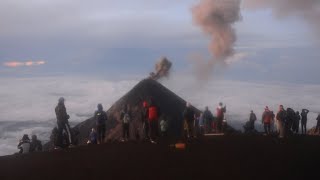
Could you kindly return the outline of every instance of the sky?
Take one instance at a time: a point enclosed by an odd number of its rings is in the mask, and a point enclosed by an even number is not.
[[[210,39],[192,22],[191,8],[198,0],[178,0],[173,2],[168,0],[158,1],[139,0],[133,1],[121,0],[117,1],[105,0],[86,1],[64,0],[33,0],[29,1],[17,0],[1,0],[0,5],[0,77],[21,76],[19,77],[33,76],[76,75],[117,77],[116,74],[127,75],[143,75],[153,70],[153,63],[162,56],[167,56],[174,64],[175,70],[179,72],[192,68],[190,64],[190,57],[194,54],[200,54],[206,57],[210,56],[207,47]],[[319,83],[317,67],[319,63],[319,40],[312,35],[312,31],[303,19],[294,16],[285,18],[275,18],[271,10],[265,9],[253,10],[242,7],[242,20],[234,25],[237,30],[238,38],[236,45],[236,53],[242,54],[241,58],[237,58],[222,74],[229,79],[272,81],[276,80],[280,81],[302,83]],[[25,63],[29,61],[34,62],[32,66],[21,65],[17,68],[5,67],[5,63],[14,61]],[[37,62],[46,62],[38,66]],[[212,77],[216,76],[213,72]]]
[[[320,107],[318,102],[320,89],[320,70],[320,42],[306,21],[298,16],[276,17],[271,9],[250,9],[243,6],[241,10],[242,20],[234,25],[237,35],[235,47],[235,55],[228,60],[226,66],[219,66],[206,82],[197,82],[194,71],[194,54],[210,58],[208,47],[210,39],[192,20],[191,8],[198,0],[155,1],[145,0],[96,0],[92,1],[82,0],[0,0],[0,155],[10,154],[16,151],[16,143],[23,134],[38,134],[44,141],[48,140],[51,130],[55,125],[55,115],[53,110],[59,97],[64,96],[72,126],[92,116],[97,103],[102,103],[106,110],[116,101],[153,70],[155,62],[163,56],[167,56],[173,63],[173,71],[169,79],[164,79],[161,83],[202,110],[207,105],[213,110],[220,100],[228,105],[228,122],[239,130],[246,120],[251,109],[255,110],[259,119],[266,104],[276,112],[279,103],[300,111],[304,107],[311,110],[308,128],[315,125],[315,118],[320,111]],[[261,123],[256,126],[261,129]]]

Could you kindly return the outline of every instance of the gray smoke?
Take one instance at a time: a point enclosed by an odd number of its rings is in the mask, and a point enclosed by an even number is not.
[[[172,67],[172,63],[165,57],[162,57],[155,65],[155,72],[150,73],[150,78],[155,79],[153,80],[158,80],[164,77],[169,77],[171,68]]]
[[[320,34],[320,0],[244,0],[243,3],[244,8],[253,9],[271,9],[273,14],[278,18],[284,18],[288,17],[293,16],[297,17],[306,22],[318,37]]]
[[[224,62],[226,59],[234,54],[234,45],[236,41],[236,32],[232,25],[241,19],[240,10],[240,0],[201,0],[192,8],[193,20],[196,25],[200,26],[205,33],[209,35],[211,39],[211,43],[209,47],[209,51],[214,56],[209,61],[203,60],[198,60],[203,62],[201,64],[197,69],[197,74],[202,78],[208,76],[211,72],[217,62]]]

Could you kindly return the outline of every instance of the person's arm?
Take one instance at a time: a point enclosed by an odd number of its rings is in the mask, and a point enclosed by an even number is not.
[[[22,144],[24,143],[22,142],[24,141],[20,140],[18,145],[17,148],[20,149]]]
[[[63,105],[63,109],[62,107],[61,110],[63,112],[61,112],[64,118],[65,116],[65,119],[69,119],[69,115],[68,115],[65,107]]]

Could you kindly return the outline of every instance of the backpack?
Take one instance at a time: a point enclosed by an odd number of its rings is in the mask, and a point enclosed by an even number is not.
[[[148,116],[149,120],[156,120],[158,117],[158,112],[157,107],[153,106],[151,107],[149,107],[149,111]]]
[[[123,122],[124,124],[128,124],[130,121],[130,117],[128,113],[125,113],[123,117]]]

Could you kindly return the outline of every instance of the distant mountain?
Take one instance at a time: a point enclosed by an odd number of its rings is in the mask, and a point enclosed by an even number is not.
[[[184,110],[186,105],[186,101],[168,89],[158,82],[154,80],[150,79],[145,79],[140,82],[131,90],[115,103],[107,112],[108,115],[107,130],[106,134],[107,140],[119,140],[122,135],[122,130],[120,118],[120,113],[125,105],[128,105],[133,117],[130,126],[130,134],[133,135],[137,130],[142,137],[142,123],[141,119],[142,109],[142,105],[143,101],[152,98],[156,105],[159,107],[161,114],[165,116],[168,121],[169,127],[169,135],[179,137],[182,133],[183,121],[182,114]],[[80,144],[85,144],[91,129],[95,126],[95,122],[93,118],[91,118],[74,127],[73,129],[76,134],[76,138]],[[199,114],[201,111],[193,107],[196,113]],[[233,130],[230,126],[228,130]],[[51,146],[52,148],[52,144],[50,141]]]

